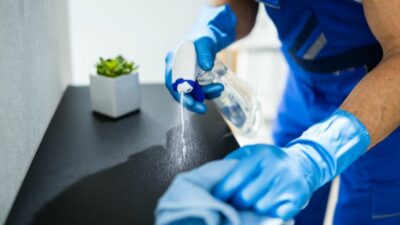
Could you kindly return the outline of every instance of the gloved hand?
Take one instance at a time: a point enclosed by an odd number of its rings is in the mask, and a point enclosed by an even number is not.
[[[252,208],[259,213],[288,220],[295,216],[306,204],[314,191],[339,174],[364,153],[365,153],[371,141],[367,130],[351,113],[338,109],[331,117],[313,126],[303,133],[302,136],[289,143],[285,148],[269,145],[253,145],[240,148],[226,157],[240,161],[214,188],[212,193],[218,198],[225,201],[231,201],[237,208]]]
[[[201,12],[196,26],[193,32],[189,35],[189,39],[193,40],[197,56],[199,67],[205,71],[209,71],[213,68],[215,59],[216,53],[226,47],[234,41],[236,36],[236,18],[233,11],[229,5],[226,5],[218,7],[204,7]],[[224,88],[222,84],[216,83],[201,86],[202,93],[195,92],[190,94],[185,94],[183,102],[185,107],[191,111],[202,114],[206,112],[207,108],[205,104],[202,102],[203,98],[198,96],[203,96],[207,99],[212,99],[220,96]],[[165,85],[176,101],[180,102],[180,95],[172,85],[172,75],[171,71],[173,59],[173,52],[169,52],[166,57]]]

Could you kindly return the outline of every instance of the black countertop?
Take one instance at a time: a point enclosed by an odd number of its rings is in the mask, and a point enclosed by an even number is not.
[[[153,224],[154,219],[153,214],[157,201],[177,173],[191,169],[211,160],[219,159],[239,146],[214,106],[208,103],[209,111],[204,117],[187,112],[185,137],[188,147],[186,156],[181,162],[182,152],[180,114],[179,104],[173,101],[163,85],[143,85],[141,109],[116,121],[91,112],[88,87],[68,87],[41,143],[5,225],[48,225],[69,225],[92,224],[116,225]]]

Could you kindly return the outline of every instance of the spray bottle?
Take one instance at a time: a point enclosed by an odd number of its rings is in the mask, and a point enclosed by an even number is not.
[[[261,111],[259,102],[255,91],[243,80],[234,74],[230,69],[217,59],[212,70],[208,72],[201,69],[197,62],[197,58],[194,43],[191,41],[184,41],[176,48],[172,68],[172,76],[174,89],[181,93],[189,93],[194,96],[197,101],[204,101],[204,94],[202,93],[200,85],[205,85],[217,82],[224,85],[224,90],[220,97],[213,99],[219,111],[232,128],[241,134],[247,136],[251,136],[257,133],[261,122]]]

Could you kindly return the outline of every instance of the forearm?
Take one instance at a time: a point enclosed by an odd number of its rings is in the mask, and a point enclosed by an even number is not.
[[[376,0],[363,0],[363,5],[366,18],[371,30],[383,48],[383,58],[380,64],[365,77],[350,94],[341,107],[343,109],[352,113],[364,124],[368,131],[371,139],[370,148],[384,139],[400,125],[400,26],[399,22],[400,4],[399,0],[388,0],[384,1]]]
[[[387,137],[393,131],[400,126],[400,51],[387,51],[384,58],[380,64],[373,70],[357,85],[344,102],[340,108],[352,113],[354,115],[362,122],[369,132],[371,140],[370,148],[372,147]]]
[[[242,0],[214,0],[210,2],[212,5],[219,6],[225,4],[230,4],[231,7],[234,12],[237,19],[236,32],[236,40],[238,40],[248,35],[254,27],[258,10],[258,4],[256,1]]]

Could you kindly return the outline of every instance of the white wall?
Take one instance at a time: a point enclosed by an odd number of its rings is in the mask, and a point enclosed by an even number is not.
[[[136,61],[140,65],[141,83],[153,82],[160,83],[164,82],[164,58],[167,51],[175,47],[178,42],[190,32],[198,14],[199,7],[209,1],[203,0],[156,0],[152,1],[128,0],[111,1],[107,0],[70,0],[70,22],[72,50],[73,84],[89,84],[89,74],[95,72],[95,64],[99,56],[111,57],[121,54]],[[264,106],[264,114],[271,120],[275,114],[285,78],[286,68],[283,58],[279,51],[280,45],[275,28],[267,16],[263,8],[260,8],[257,24],[249,37],[235,47],[239,50],[237,67],[239,74],[253,84],[260,93]]]
[[[237,62],[237,72],[239,76],[247,80],[254,89],[258,92],[262,106],[264,118],[269,121],[273,120],[276,115],[278,105],[281,99],[281,95],[285,84],[288,68],[280,49],[281,46],[275,26],[265,12],[264,7],[260,7],[255,27],[254,28],[250,35],[233,47],[238,50]]]
[[[6,217],[44,133],[55,110],[63,91],[70,79],[68,35],[67,2],[50,0],[1,0],[0,5],[0,143],[0,224],[3,224]]]
[[[163,82],[164,78],[164,59],[166,52],[174,47],[190,30],[195,21],[199,7],[206,1],[200,0],[155,0],[151,1],[137,0],[120,0],[116,1],[104,0],[70,0],[70,17],[73,75],[73,84],[88,84],[89,80],[88,74],[95,72],[94,65],[100,56],[111,57],[122,54],[128,58],[133,60],[140,65],[140,78],[142,83],[155,82]]]

